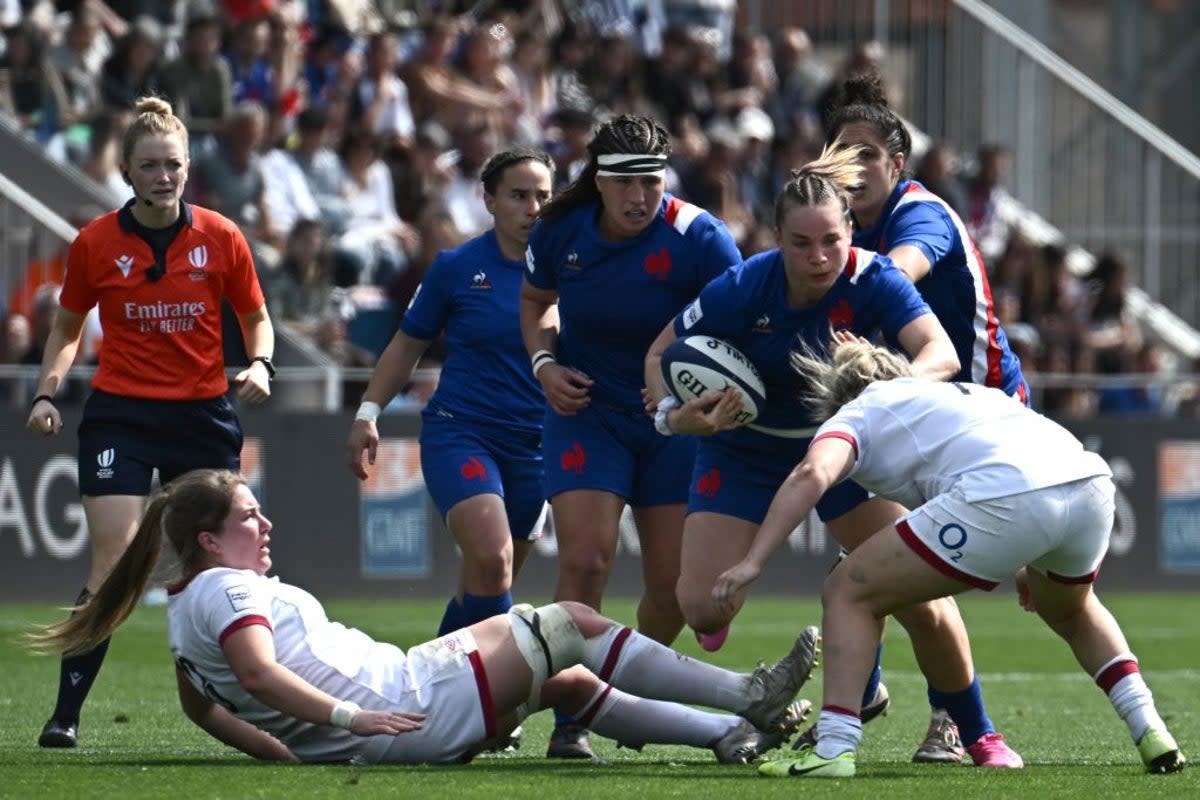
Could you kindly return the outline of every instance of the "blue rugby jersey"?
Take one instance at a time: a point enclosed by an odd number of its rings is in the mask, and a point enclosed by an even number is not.
[[[962,367],[955,380],[977,383],[1000,389],[1011,395],[1017,393],[1023,382],[1019,359],[1009,346],[1007,338],[995,315],[990,286],[983,262],[961,219],[945,202],[916,181],[906,180],[899,183],[891,195],[879,220],[871,228],[854,231],[853,245],[885,253],[901,245],[914,246],[921,250],[932,266],[928,274],[915,285],[943,325],[955,347]]]
[[[587,375],[595,381],[589,392],[593,402],[632,411],[643,408],[644,360],[651,343],[678,312],[697,295],[708,282],[742,259],[735,243],[723,223],[699,207],[666,194],[657,217],[637,238],[617,241],[603,241],[597,227],[599,201],[573,210],[561,218],[536,223],[531,233],[527,256],[527,280],[536,288],[557,291],[561,324],[557,361]]]
[[[790,308],[783,259],[777,248],[754,256],[715,279],[674,321],[676,336],[705,335],[723,339],[744,353],[758,368],[766,389],[766,403],[751,429],[771,435],[771,431],[790,431],[790,438],[799,438],[799,430],[816,425],[801,400],[806,384],[790,365],[789,356],[795,350],[805,346],[817,352],[826,352],[832,328],[864,335],[879,330],[894,336],[911,321],[932,312],[909,281],[886,256],[851,247],[849,260],[841,275],[820,300],[804,308]],[[717,435],[750,442],[758,438],[743,428]]]
[[[424,414],[444,412],[458,418],[519,428],[528,432],[542,427],[545,400],[539,382],[533,377],[519,327],[519,299],[525,263],[502,256],[494,231],[489,231],[454,249],[440,253],[428,270],[403,317],[399,329],[416,339],[431,340],[444,330],[449,350],[437,388]]]

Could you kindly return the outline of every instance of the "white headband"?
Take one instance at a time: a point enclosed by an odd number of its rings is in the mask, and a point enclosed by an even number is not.
[[[658,175],[665,174],[667,159],[666,155],[646,154],[602,154],[597,156],[598,169],[596,175],[601,176]]]

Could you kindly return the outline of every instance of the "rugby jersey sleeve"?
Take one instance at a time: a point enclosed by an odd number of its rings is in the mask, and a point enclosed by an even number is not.
[[[453,264],[452,260],[446,252],[441,252],[435,259],[427,271],[421,283],[417,288],[400,322],[399,329],[410,337],[423,340],[434,340],[445,327],[450,315],[454,297],[449,285]]]
[[[860,284],[866,291],[872,323],[871,327],[880,329],[890,341],[895,341],[900,330],[919,317],[933,312],[914,286],[887,256],[877,254],[860,280]]]
[[[955,247],[957,236],[955,228],[944,209],[932,202],[908,202],[896,209],[888,222],[884,236],[889,250],[905,245],[916,247],[924,254],[930,265],[935,265]]]
[[[546,224],[543,220],[535,223],[531,230],[526,252],[526,278],[531,286],[545,290],[558,290],[557,274],[553,262],[553,254]]]
[[[203,590],[203,601],[197,605],[196,625],[221,645],[232,633],[249,626],[260,624],[272,630],[271,613],[271,596],[265,579],[247,570],[219,569],[212,572],[205,585],[194,587]]]
[[[225,293],[234,309],[239,315],[255,311],[264,305],[265,298],[258,279],[249,245],[241,231],[230,224],[223,244],[226,251],[223,255],[228,263],[228,275],[225,285]]]
[[[710,223],[701,235],[698,245],[699,251],[698,265],[699,271],[699,286],[704,287],[731,267],[741,263],[742,258],[734,239],[723,222],[714,218],[710,218]]]
[[[673,326],[677,337],[692,335],[704,335],[728,338],[745,331],[753,320],[747,317],[747,310],[758,294],[750,273],[743,264],[726,270],[704,287],[699,296],[681,311],[674,319]]]
[[[823,439],[838,439],[846,442],[853,448],[854,460],[845,478],[853,477],[863,459],[865,441],[863,435],[866,427],[865,410],[861,403],[852,402],[842,407],[835,415],[820,426],[812,438],[812,445]]]
[[[90,273],[91,257],[89,242],[90,225],[78,234],[68,249],[66,273],[59,300],[61,306],[69,311],[83,316],[98,303],[98,298],[93,287]]]

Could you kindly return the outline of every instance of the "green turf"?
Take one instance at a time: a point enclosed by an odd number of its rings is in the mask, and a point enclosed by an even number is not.
[[[15,641],[31,622],[53,621],[57,612],[46,606],[0,606],[0,798],[366,798],[370,797],[447,798],[681,798],[927,798],[934,800],[1018,798],[1200,798],[1200,766],[1173,776],[1145,776],[1124,728],[1101,693],[1075,666],[1064,646],[1033,617],[1019,611],[1012,596],[971,596],[961,600],[992,717],[1030,766],[1020,771],[995,771],[908,763],[927,721],[923,685],[902,630],[890,625],[884,664],[894,704],[890,715],[870,725],[859,758],[859,777],[849,781],[762,780],[750,767],[719,767],[707,751],[650,745],[640,754],[596,740],[596,749],[610,764],[551,763],[542,757],[550,723],[547,712],[527,721],[525,745],[517,755],[486,757],[464,767],[438,768],[284,766],[259,764],[207,738],[178,711],[161,608],[141,608],[118,634],[83,718],[80,747],[73,751],[44,751],[35,746],[36,735],[52,706],[57,660],[26,654]],[[1200,595],[1112,595],[1105,599],[1125,626],[1162,711],[1186,752],[1200,755],[1200,639],[1196,632]],[[710,660],[741,670],[782,653],[799,627],[817,620],[816,602],[753,598],[735,625],[726,647]],[[405,646],[430,637],[443,603],[344,602],[327,604],[333,617]],[[615,601],[605,611],[621,619],[633,619],[633,604]],[[819,676],[802,694],[819,702]],[[694,643],[680,639],[683,651],[701,656]]]

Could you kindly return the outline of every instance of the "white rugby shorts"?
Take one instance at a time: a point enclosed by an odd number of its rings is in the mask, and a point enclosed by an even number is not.
[[[902,539],[931,566],[946,575],[974,587],[990,591],[1026,564],[1062,583],[1092,583],[1106,553],[1113,523],[1115,486],[1107,476],[1098,476],[986,501],[968,502],[957,489],[941,494],[906,515],[895,525]]]

